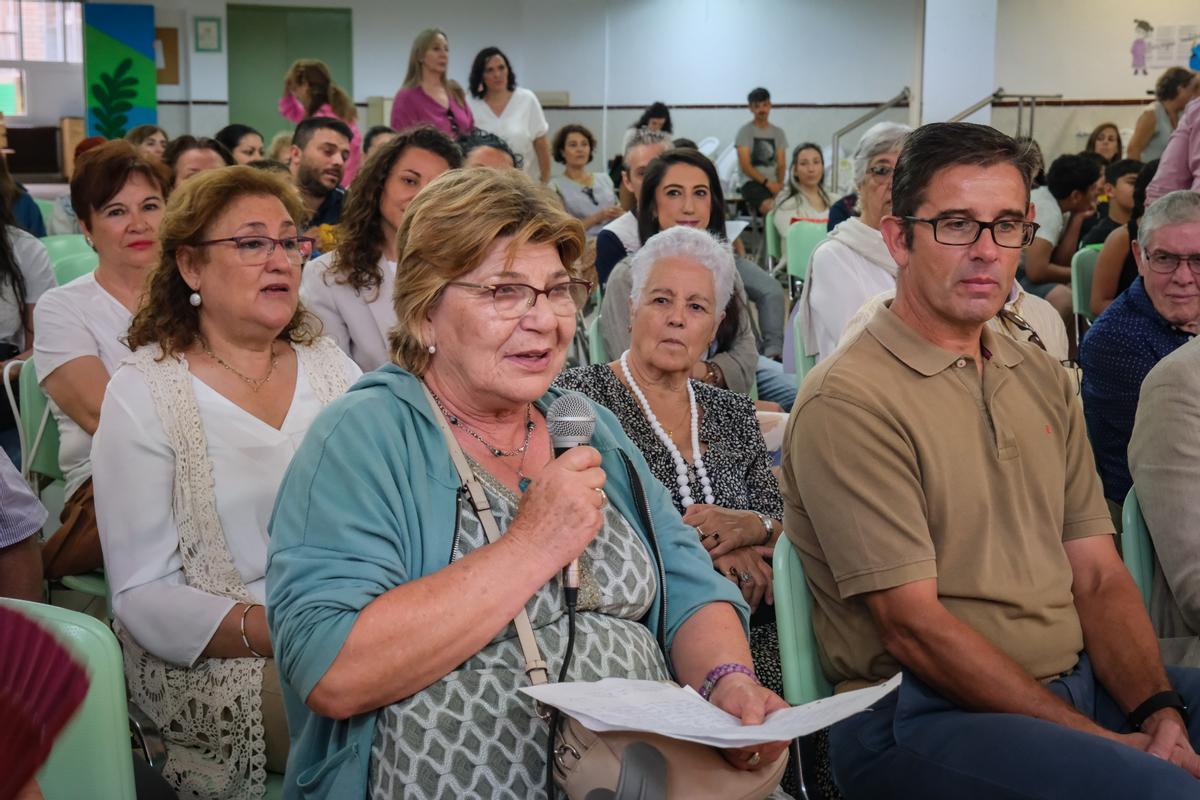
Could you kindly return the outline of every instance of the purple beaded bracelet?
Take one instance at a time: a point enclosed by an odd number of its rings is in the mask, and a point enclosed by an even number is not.
[[[727,663],[716,666],[708,672],[699,692],[701,698],[707,701],[719,681],[724,677],[733,673],[741,673],[751,678],[757,684],[762,686],[752,669],[739,663]]]

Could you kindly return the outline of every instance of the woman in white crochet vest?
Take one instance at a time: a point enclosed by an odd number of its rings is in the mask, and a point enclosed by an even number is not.
[[[262,797],[266,771],[283,772],[289,742],[264,606],[268,522],[281,476],[314,417],[361,373],[331,341],[318,335],[319,325],[299,304],[299,274],[313,243],[297,234],[305,210],[290,183],[278,176],[239,165],[199,174],[173,194],[160,229],[162,259],[148,279],[146,294],[128,332],[131,353],[114,373],[106,393],[92,453],[97,513],[106,569],[131,697],[156,720],[169,744],[165,775],[182,795],[204,798]]]

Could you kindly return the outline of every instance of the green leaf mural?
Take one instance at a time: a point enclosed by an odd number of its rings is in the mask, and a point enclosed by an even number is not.
[[[127,114],[134,106],[128,101],[137,97],[136,87],[140,81],[130,73],[133,65],[131,58],[124,58],[112,73],[101,73],[100,80],[91,85],[91,95],[96,104],[90,108],[96,118],[99,131],[105,137],[111,139],[121,138],[125,133],[128,120]]]

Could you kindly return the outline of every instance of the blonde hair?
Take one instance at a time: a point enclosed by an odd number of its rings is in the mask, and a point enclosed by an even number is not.
[[[397,233],[398,260],[393,300],[397,321],[390,333],[389,344],[394,362],[419,376],[428,368],[430,356],[422,339],[421,326],[436,305],[445,287],[479,265],[498,238],[513,237],[508,250],[509,258],[524,244],[547,244],[554,247],[571,277],[578,277],[578,262],[584,251],[585,233],[580,221],[566,213],[553,191],[532,181],[520,171],[478,168],[448,171],[428,184],[411,202]]]
[[[306,216],[306,210],[289,178],[275,173],[244,166],[234,166],[202,172],[188,180],[172,193],[158,231],[161,248],[160,260],[147,279],[145,296],[130,326],[127,343],[131,351],[148,344],[160,344],[163,357],[184,351],[196,341],[199,335],[199,310],[188,302],[192,291],[179,272],[177,257],[180,247],[193,245],[207,238],[210,228],[235,200],[248,196],[266,196],[278,198],[298,226]],[[319,322],[299,304],[295,314],[278,336],[281,340],[310,345],[319,336]]]
[[[437,28],[427,28],[419,33],[414,40],[410,52],[410,56],[406,74],[402,87],[407,88],[419,86],[421,82],[423,70],[422,60],[427,51],[431,48],[436,37],[440,36],[448,42],[448,36],[441,30]],[[466,105],[465,93],[459,84],[443,75],[442,82],[447,91],[462,105]]]

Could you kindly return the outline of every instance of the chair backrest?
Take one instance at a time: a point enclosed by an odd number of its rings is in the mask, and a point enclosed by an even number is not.
[[[788,230],[786,246],[788,274],[801,281],[805,280],[812,252],[822,240],[826,237],[828,232],[824,224],[800,221],[791,224]]]
[[[63,480],[63,475],[58,462],[59,432],[53,414],[49,413],[47,397],[37,382],[35,364],[30,360],[24,364],[19,377],[20,422],[25,434],[25,442],[29,452],[23,455],[23,465],[28,473],[35,473],[54,480]],[[42,428],[41,439],[37,440],[38,428]],[[33,447],[36,440],[37,448]]]
[[[740,195],[740,187],[738,183],[738,159],[737,150],[734,145],[730,145],[715,161],[716,170],[724,192],[727,198],[733,195]]]
[[[83,275],[93,272],[98,265],[98,254],[90,250],[63,256],[53,262],[52,267],[55,274],[56,283],[60,286],[64,285]]]
[[[799,555],[786,536],[781,536],[775,547],[773,560],[775,607],[785,699],[792,705],[799,705],[832,695],[833,687],[824,674],[820,662],[818,646],[812,626],[812,599],[805,580]]]
[[[589,358],[592,364],[603,364],[609,361],[601,334],[600,329],[600,316],[598,313],[588,325],[587,333]]]
[[[89,676],[90,684],[84,703],[56,741],[46,763],[36,777],[45,800],[64,800],[85,796],[93,800],[136,800],[122,657],[117,639],[107,625],[88,615],[60,607],[1,598],[1,603],[31,617],[57,637],[84,667]]]
[[[1099,249],[1089,246],[1076,252],[1071,261],[1071,288],[1074,313],[1092,322],[1095,316],[1090,308],[1091,291],[1094,269],[1099,256]]]
[[[92,248],[87,243],[83,234],[65,234],[61,235],[53,235],[42,237],[41,241],[46,248],[49,257],[52,263],[57,262],[61,257],[87,252],[92,252]]]
[[[774,261],[778,261],[782,254],[782,241],[774,222],[776,211],[773,209],[767,213],[764,224],[767,254]]]
[[[704,155],[711,159],[716,152],[720,145],[720,140],[716,137],[710,136],[704,138],[697,143],[697,150]]]
[[[1151,591],[1156,556],[1151,538],[1136,495],[1136,487],[1131,487],[1124,501],[1122,513],[1123,530],[1121,534],[1122,558],[1140,591],[1147,610],[1150,606]]]
[[[805,354],[806,349],[801,318],[800,314],[793,314],[792,319],[793,357],[794,357],[795,374],[798,382],[802,380],[805,376],[815,365],[815,357]]]
[[[55,201],[39,198],[35,198],[35,202],[40,212],[44,224],[49,228],[54,209]]]

